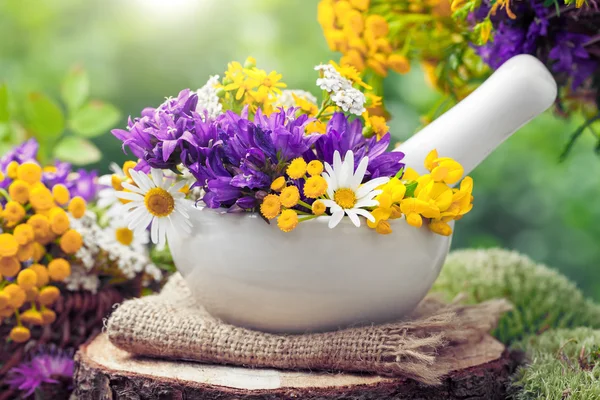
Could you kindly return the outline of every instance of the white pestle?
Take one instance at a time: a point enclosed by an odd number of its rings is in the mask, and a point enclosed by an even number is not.
[[[554,103],[557,95],[557,85],[551,74],[539,60],[529,55],[519,55],[506,62],[487,80],[476,90],[453,108],[399,146],[395,151],[405,152],[404,162],[421,174],[426,173],[423,163],[426,156],[432,149],[436,149],[440,157],[450,157],[461,163],[465,170],[465,175],[469,173],[478,165],[496,148],[521,127],[546,110]]]

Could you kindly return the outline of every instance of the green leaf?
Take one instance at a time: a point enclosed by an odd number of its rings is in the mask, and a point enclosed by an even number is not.
[[[86,101],[89,95],[89,79],[86,71],[81,67],[74,67],[67,75],[63,81],[61,88],[61,95],[63,100],[71,113],[80,108]]]
[[[4,140],[5,139],[9,136],[11,131],[10,126],[10,124],[6,123],[0,122],[0,140]]]
[[[67,136],[60,141],[54,149],[54,156],[60,160],[69,162],[75,165],[84,165],[98,162],[102,157],[102,155],[98,148],[91,142],[85,139],[71,136]]]
[[[70,121],[70,126],[77,135],[90,138],[98,136],[106,132],[117,124],[121,116],[119,110],[111,104],[98,101],[92,101],[87,104],[77,111],[72,117]]]
[[[8,88],[6,84],[2,84],[1,86],[0,84],[0,123],[5,123],[9,121],[10,116],[9,112],[8,93]]]
[[[54,101],[42,93],[38,92],[32,92],[27,97],[25,103],[25,111],[28,127],[33,133],[36,138],[41,142],[52,142],[59,138],[65,127],[65,120],[63,112]]]

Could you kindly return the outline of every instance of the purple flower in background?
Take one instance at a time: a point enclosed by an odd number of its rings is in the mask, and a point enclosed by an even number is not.
[[[42,179],[44,183],[47,187],[52,187],[57,184],[67,185],[67,180],[72,171],[72,167],[70,163],[58,161],[54,164],[54,168],[45,168]]]
[[[559,33],[556,38],[556,44],[549,53],[549,58],[556,61],[552,67],[553,71],[557,73],[565,73],[573,77],[572,87],[575,89],[581,85],[587,78],[591,76],[598,64],[590,59],[590,55],[583,45],[589,41],[590,36],[572,33]]]
[[[35,161],[36,159],[39,146],[38,142],[33,138],[31,138],[3,156],[0,160],[0,168],[4,173],[6,170],[6,168],[11,161],[16,161],[20,164],[27,161]]]
[[[89,172],[83,169],[79,169],[74,177],[67,182],[67,187],[72,197],[79,196],[88,202],[94,199],[96,195],[98,190],[97,179],[97,171],[91,171]]]
[[[66,352],[52,347],[48,349],[42,349],[38,354],[34,355],[30,361],[22,363],[8,371],[6,382],[10,385],[11,389],[23,391],[23,397],[30,397],[43,383],[58,384],[62,381],[69,381],[72,379],[74,363],[72,357],[72,352]]]
[[[316,156],[312,154],[306,154],[308,160],[317,159],[332,164],[335,151],[345,154],[349,149],[354,152],[355,168],[366,155],[370,158],[365,178],[372,179],[379,177],[394,177],[404,165],[401,161],[404,157],[403,152],[387,152],[391,138],[389,132],[378,141],[376,137],[368,139],[362,135],[362,123],[357,118],[352,121],[342,113],[335,113],[328,123],[325,134],[321,135],[315,144]]]
[[[511,58],[517,55],[528,53],[526,47],[526,32],[522,28],[509,25],[508,23],[501,22],[496,29],[493,43],[489,42],[484,46],[477,48],[477,52],[488,65],[494,69],[498,68]]]
[[[530,54],[536,56],[553,71],[559,84],[565,86],[570,82],[572,90],[579,89],[592,75],[600,73],[600,40],[598,40],[600,17],[598,5],[595,0],[591,0],[588,5],[578,8],[574,5],[562,8],[558,13],[553,4],[540,0],[528,0],[511,3],[516,19],[511,19],[504,10],[498,10],[491,18],[494,28],[493,40],[481,46],[475,46],[477,52],[491,68],[496,69],[509,59],[519,54]],[[489,15],[491,0],[484,0],[480,8],[469,16],[468,20],[472,25],[482,21]]]

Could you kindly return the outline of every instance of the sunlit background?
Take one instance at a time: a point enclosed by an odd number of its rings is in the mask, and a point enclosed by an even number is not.
[[[6,82],[17,99],[32,91],[42,91],[58,99],[60,83],[68,70],[75,65],[83,66],[90,75],[92,96],[111,102],[122,112],[121,127],[129,114],[137,115],[144,107],[157,105],[167,96],[175,95],[183,88],[197,88],[203,85],[209,75],[221,73],[229,60],[243,60],[249,55],[254,56],[262,68],[280,71],[289,86],[315,92],[313,66],[336,56],[328,50],[316,19],[316,0],[4,0],[0,5],[0,81]],[[573,279],[591,296],[600,299],[600,223],[600,158],[591,151],[593,143],[584,136],[566,162],[558,164],[558,157],[565,142],[580,120],[564,121],[547,114],[541,117],[514,136],[479,167],[473,175],[475,182],[475,210],[460,222],[453,242],[454,248],[500,246],[518,250],[561,271]],[[419,116],[427,112],[438,97],[426,84],[416,65],[410,75],[391,76],[386,79],[386,94],[393,119],[390,124],[395,140],[404,140],[420,126]],[[125,159],[118,141],[107,133],[91,140],[102,150],[103,160],[89,167],[106,171],[109,160],[121,161]]]

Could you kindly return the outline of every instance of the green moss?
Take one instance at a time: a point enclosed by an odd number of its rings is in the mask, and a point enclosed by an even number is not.
[[[552,328],[569,328],[581,326],[600,328],[600,307],[584,298],[580,290],[569,280],[561,274],[518,253],[499,249],[465,250],[451,252],[439,278],[434,286],[434,290],[443,293],[449,300],[460,293],[466,294],[469,302],[475,303],[494,298],[505,297],[513,303],[515,309],[502,317],[494,334],[498,339],[507,344],[521,339],[531,334],[538,334]]]
[[[532,336],[514,346],[525,351],[531,361],[529,365],[521,368],[515,373],[510,391],[512,399],[521,400],[545,399],[554,400],[583,400],[600,399],[600,364],[599,359],[600,331],[587,328],[578,328],[570,330],[555,330],[547,332],[539,336]]]

